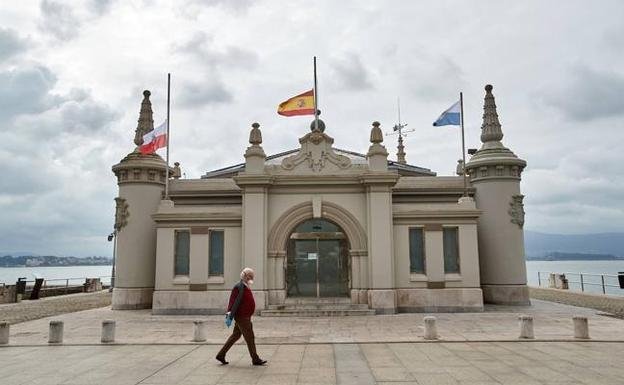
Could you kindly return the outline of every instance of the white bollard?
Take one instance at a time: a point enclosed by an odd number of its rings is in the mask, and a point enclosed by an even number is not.
[[[48,342],[51,343],[59,343],[59,344],[63,342],[63,333],[64,325],[63,321],[54,320],[49,322],[49,338]]]
[[[524,339],[534,339],[533,318],[532,316],[525,315],[521,315],[520,317],[519,315],[520,327],[520,334],[519,338]]]
[[[439,338],[437,331],[436,320],[437,319],[433,316],[428,316],[424,317],[424,326],[425,324],[424,333],[424,339],[427,340],[435,340]]]
[[[573,316],[574,333],[574,337],[580,339],[589,339],[589,332],[588,321],[587,317],[579,316]]]
[[[194,334],[193,341],[196,342],[205,342],[206,340],[205,326],[204,321],[199,320],[195,320],[194,322],[193,320],[194,326]]]
[[[104,343],[111,343],[115,342],[115,337],[116,321],[112,320],[103,320],[102,323],[101,342]]]
[[[9,342],[9,338],[10,324],[7,322],[0,322],[0,345],[8,344]]]

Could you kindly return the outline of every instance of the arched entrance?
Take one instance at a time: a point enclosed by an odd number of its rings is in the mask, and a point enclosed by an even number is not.
[[[350,270],[349,261],[349,249],[348,240],[343,229],[339,226],[325,219],[316,218],[307,220],[299,224],[290,235],[288,241],[286,261],[286,296],[291,297],[345,297],[350,295],[349,274]]]

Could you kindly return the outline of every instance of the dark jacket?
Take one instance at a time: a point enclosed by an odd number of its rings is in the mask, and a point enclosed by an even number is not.
[[[252,291],[240,280],[233,288],[229,300],[228,309],[231,318],[248,318],[252,316],[255,311],[255,302]]]

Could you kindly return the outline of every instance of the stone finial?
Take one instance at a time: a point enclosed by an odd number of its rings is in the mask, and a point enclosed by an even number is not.
[[[260,124],[256,122],[252,124],[252,130],[250,131],[249,142],[250,144],[255,145],[253,146],[260,145],[262,142],[262,135],[260,129],[259,130]]]
[[[180,178],[182,174],[179,162],[174,162],[174,164],[172,176],[174,179],[178,179]]]
[[[151,103],[149,99],[151,94],[149,90],[145,90],[143,93],[144,97],[141,106],[137,127],[135,131],[135,135],[134,142],[137,147],[143,144],[143,136],[154,129],[153,113]]]
[[[503,135],[497,113],[496,108],[495,99],[492,93],[493,86],[488,84],[485,87],[486,94],[484,100],[484,108],[481,140],[484,143],[494,141],[502,141]]]
[[[406,164],[406,160],[405,156],[406,154],[404,151],[403,139],[401,135],[399,135],[398,142],[397,162],[402,164]]]
[[[463,159],[459,159],[457,162],[456,170],[456,174],[459,176],[463,176],[465,171]]]
[[[370,138],[370,142],[374,144],[378,144],[383,142],[383,134],[380,128],[380,123],[377,121],[372,122],[373,127],[371,130]]]

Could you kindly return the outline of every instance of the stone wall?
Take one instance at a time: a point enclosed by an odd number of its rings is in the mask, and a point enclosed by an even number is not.
[[[624,317],[624,296],[618,296],[598,294],[594,294],[564,290],[547,288],[542,288],[530,287],[530,297],[532,298],[582,307],[586,307],[614,314],[619,316]]]

